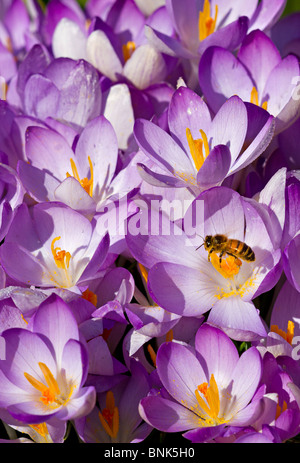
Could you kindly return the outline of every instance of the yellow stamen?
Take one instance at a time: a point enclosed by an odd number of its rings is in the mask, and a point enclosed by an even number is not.
[[[46,438],[46,437],[49,433],[47,427],[47,425],[44,421],[43,423],[35,424],[30,424],[29,427],[30,427],[40,435],[44,438]]]
[[[124,61],[125,62],[131,57],[136,48],[136,45],[134,41],[128,41],[127,43],[122,45],[122,49]]]
[[[250,101],[251,103],[256,105],[259,106],[259,101],[258,92],[256,88],[254,87],[253,86],[250,97]],[[266,101],[262,103],[261,107],[266,110],[267,110],[268,104],[268,102]]]
[[[24,372],[25,377],[32,386],[36,389],[41,392],[41,396],[39,400],[46,405],[53,405],[53,401],[56,406],[58,406],[65,402],[60,398],[60,390],[57,382],[53,375],[45,363],[39,362],[38,364],[44,376],[47,385],[38,380],[28,373]]]
[[[172,329],[168,331],[166,335],[166,342],[172,342],[173,338],[174,338],[173,334],[173,330]]]
[[[210,35],[215,31],[218,13],[218,7],[216,4],[215,9],[215,15],[213,19],[210,15],[210,2],[209,0],[205,0],[203,8],[203,10],[199,12],[198,29],[199,27],[199,40],[201,41],[208,37]]]
[[[108,391],[106,397],[106,408],[103,409],[102,412],[99,412],[99,418],[102,425],[104,429],[111,438],[116,438],[119,430],[119,414],[118,407],[115,406],[114,396],[112,391]]]
[[[87,300],[92,303],[96,308],[97,306],[97,295],[87,288],[82,294],[82,298],[86,299]]]
[[[144,266],[142,264],[138,263],[138,266],[140,270],[142,276],[145,282],[146,284],[148,280],[148,272]]]
[[[270,330],[270,331],[278,334],[285,340],[289,343],[292,344],[292,342],[294,334],[294,322],[290,321],[288,321],[287,330],[286,332],[278,327],[278,325],[271,325]]]
[[[276,410],[275,420],[276,419],[286,410],[287,410],[287,405],[286,401],[283,401],[283,403],[281,407],[278,403],[277,405]]]
[[[220,411],[220,400],[218,387],[213,374],[211,376],[209,386],[206,382],[199,385],[195,391],[195,395],[198,403],[201,408],[206,416],[200,416],[209,424],[219,424],[225,421],[224,419],[218,416]]]
[[[72,176],[77,180],[78,180],[81,185],[88,194],[92,197],[93,193],[93,165],[89,156],[88,155],[88,160],[90,168],[90,180],[86,177],[82,179],[80,179],[76,165],[73,159],[71,157],[70,160],[72,171]],[[67,172],[65,176],[70,177],[71,176],[69,172]]]
[[[190,128],[186,128],[186,135],[191,155],[194,162],[195,167],[198,172],[200,168],[201,168],[206,158],[209,154],[209,145],[207,137],[204,131],[200,129],[200,134],[201,132],[202,139],[193,139]],[[204,148],[205,155],[203,155],[203,146]]]
[[[222,258],[220,263],[219,255],[213,252],[210,256],[210,260],[213,266],[224,278],[229,279],[238,274],[242,263],[238,258],[231,256],[227,256],[226,258]]]
[[[60,247],[54,247],[54,245],[57,241],[61,239],[61,237],[60,236],[53,239],[51,245],[51,250],[57,267],[65,270],[69,267],[69,263],[71,258],[71,254],[70,253],[63,250],[62,251]]]
[[[149,354],[154,367],[156,368],[156,354],[153,348],[150,344],[148,344],[147,349]]]

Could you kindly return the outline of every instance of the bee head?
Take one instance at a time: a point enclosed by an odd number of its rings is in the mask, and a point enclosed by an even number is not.
[[[208,235],[205,238],[204,243],[204,247],[207,251],[212,245],[213,239],[212,235]]]

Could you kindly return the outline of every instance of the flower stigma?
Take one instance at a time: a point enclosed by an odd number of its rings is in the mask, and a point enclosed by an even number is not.
[[[68,269],[69,267],[70,260],[72,256],[71,255],[68,251],[63,250],[62,251],[60,247],[55,247],[56,240],[57,241],[61,239],[61,237],[59,236],[53,239],[51,243],[51,249],[54,260],[57,267],[59,269],[63,270],[63,284],[58,283],[57,278],[52,278],[58,285],[64,287],[64,286],[68,287],[72,286],[70,277]],[[55,275],[58,272],[54,272]]]
[[[61,406],[66,404],[69,400],[71,396],[73,391],[73,387],[67,386],[66,384],[62,385],[65,387],[60,388],[57,381],[48,367],[45,363],[39,362],[38,364],[43,374],[46,384],[38,380],[28,373],[24,371],[24,376],[28,381],[36,390],[40,391],[41,395],[39,398],[39,401],[48,408],[55,409]],[[61,389],[65,389],[62,393]]]
[[[203,10],[199,12],[198,26],[199,30],[199,40],[201,41],[208,37],[210,35],[215,31],[218,13],[218,5],[215,6],[215,15],[213,19],[210,15],[212,13],[210,12],[211,8],[210,2],[209,0],[205,0],[204,3]]]
[[[87,288],[82,294],[82,298],[90,302],[96,307],[97,307],[97,295]]]
[[[106,393],[106,406],[102,411],[99,411],[99,418],[102,425],[107,434],[113,439],[116,439],[119,429],[119,412],[118,407],[115,406],[115,401],[113,392],[111,390]]]
[[[242,264],[241,260],[233,256],[227,256],[226,258],[222,258],[220,263],[219,255],[214,252],[210,254],[210,260],[213,266],[224,278],[228,279],[232,278],[239,273],[240,268]]]
[[[80,179],[76,165],[73,159],[71,157],[70,160],[72,171],[72,175],[68,172],[66,174],[67,178],[73,176],[76,180],[78,180],[81,185],[88,194],[92,197],[93,193],[93,165],[89,156],[88,155],[88,160],[90,168],[90,180],[86,177],[82,179]]]

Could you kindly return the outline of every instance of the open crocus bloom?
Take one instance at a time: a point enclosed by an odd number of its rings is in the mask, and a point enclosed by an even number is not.
[[[82,387],[86,379],[88,370],[88,356],[86,348],[79,340],[79,333],[76,321],[70,309],[64,301],[57,296],[53,294],[39,306],[27,329],[17,328],[11,328],[2,333],[2,338],[5,344],[5,348],[1,363],[0,378],[1,385],[0,406],[6,408],[13,418],[29,424],[42,423],[55,416],[61,420],[68,420],[89,412],[94,406],[96,396],[94,387]]]
[[[246,106],[239,97],[233,96],[223,104],[213,119],[205,102],[193,91],[185,87],[180,87],[173,95],[169,106],[168,119],[170,134],[151,122],[143,119],[137,119],[134,126],[134,134],[141,151],[155,163],[162,170],[163,174],[155,173],[142,163],[138,164],[140,173],[143,179],[154,186],[160,186],[182,188],[187,188],[196,195],[202,191],[213,186],[221,184],[224,179],[240,170],[254,161],[269,144],[274,130],[272,117],[267,114],[262,117],[249,137],[248,129],[254,122],[249,118]]]
[[[162,389],[160,394],[149,396],[141,400],[139,409],[142,417],[151,425],[165,432],[176,432],[189,431],[183,435],[194,442],[201,442],[206,440],[208,435],[207,428],[212,428],[215,437],[227,426],[248,426],[261,414],[261,405],[259,401],[249,404],[258,386],[261,374],[261,356],[255,348],[251,348],[240,357],[232,341],[221,331],[205,323],[198,330],[195,340],[195,352],[185,346],[172,342],[162,344],[157,354],[157,372],[165,390]]]
[[[32,217],[25,203],[19,207],[4,244],[1,248],[1,261],[7,272],[14,279],[28,285],[62,288],[81,293],[78,286],[85,281],[95,277],[107,254],[109,243],[109,235],[101,236],[96,230],[96,224],[91,222],[81,214],[62,204],[53,203],[41,203],[33,207]]]

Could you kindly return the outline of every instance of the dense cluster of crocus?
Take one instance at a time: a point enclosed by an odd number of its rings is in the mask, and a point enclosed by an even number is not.
[[[88,0],[83,8],[76,0],[5,0],[0,5],[0,417],[3,427],[0,442],[62,443],[67,439],[85,443],[193,442],[238,443],[298,441],[300,433],[300,81],[300,12],[282,18],[286,0],[245,1],[221,0]]]

